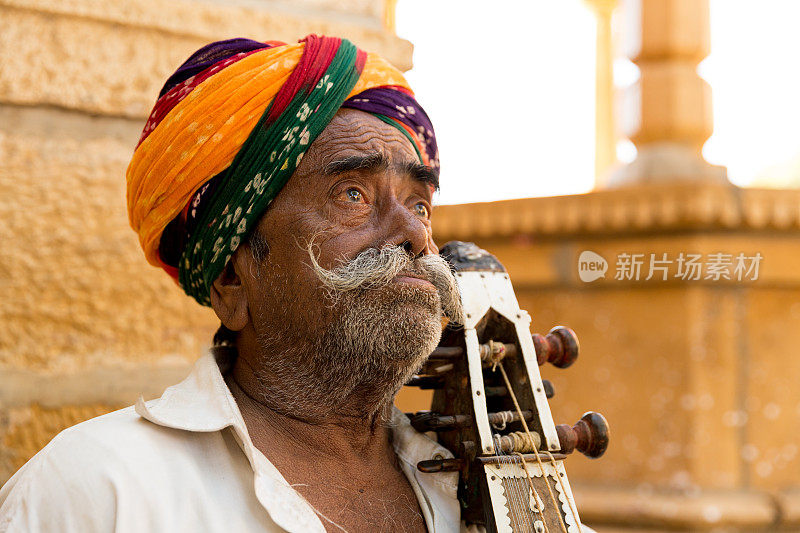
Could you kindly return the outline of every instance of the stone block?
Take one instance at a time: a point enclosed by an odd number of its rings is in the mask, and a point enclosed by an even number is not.
[[[12,132],[0,130],[0,187],[5,193],[0,200],[0,237],[6,250],[0,257],[0,287],[4,295],[0,310],[5,328],[0,338],[0,365],[33,369],[60,369],[64,371],[120,361],[154,361],[170,355],[194,360],[210,342],[217,322],[212,312],[185,296],[166,274],[146,263],[134,232],[128,226],[125,204],[125,168],[133,146],[110,137],[75,134],[73,140],[57,134],[47,137]],[[16,125],[25,131],[25,119]]]
[[[155,0],[124,0],[109,2],[94,0],[53,1],[49,0],[1,0],[0,5],[0,53],[4,58],[4,67],[0,72],[0,103],[54,106],[97,114],[142,118],[147,116],[164,81],[192,52],[211,41],[237,37],[294,42],[310,33],[334,35],[349,38],[365,50],[379,53],[403,71],[411,67],[411,44],[384,30],[369,3],[359,2],[362,14],[345,12],[346,5],[334,11],[324,2],[313,2],[307,7],[285,3],[235,5],[178,0],[166,3]],[[45,39],[35,39],[30,36],[49,36]]]

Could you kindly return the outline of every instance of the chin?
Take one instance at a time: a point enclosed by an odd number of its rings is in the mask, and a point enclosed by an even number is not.
[[[405,360],[420,364],[426,359],[437,345],[441,336],[441,320],[442,312],[438,294],[433,286],[403,284],[386,287],[385,291],[371,307],[373,311],[371,318],[375,327],[371,328],[376,336],[376,348],[385,348],[387,358],[391,357],[391,352],[395,351],[394,358],[399,361]]]
[[[270,344],[262,344],[264,353],[272,354],[279,350],[280,359],[267,359],[259,375],[262,386],[278,409],[302,411],[311,419],[323,420],[332,413],[342,413],[369,418],[383,411],[393,400],[398,391],[419,368],[438,344],[441,334],[441,303],[437,292],[422,284],[394,283],[381,288],[367,291],[344,293],[330,306],[324,306],[332,321],[316,331],[322,333],[314,339],[314,323],[297,324],[294,328],[286,324],[265,331],[263,337]],[[290,330],[294,336],[306,328],[311,328],[289,342],[276,342],[281,326]]]
[[[368,291],[343,301],[339,318],[329,331],[335,335],[335,340],[328,336],[343,361],[356,362],[366,374],[398,388],[414,373],[436,347],[441,337],[441,306],[437,292],[424,286],[410,286],[406,284],[392,284],[380,289]]]

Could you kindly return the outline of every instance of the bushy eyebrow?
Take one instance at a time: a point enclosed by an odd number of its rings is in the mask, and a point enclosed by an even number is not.
[[[389,166],[388,161],[382,153],[375,152],[365,155],[351,156],[328,163],[323,169],[323,175],[331,176],[340,174],[351,171],[360,170],[371,172],[383,171],[388,170]]]
[[[403,172],[409,175],[417,181],[431,185],[437,192],[439,189],[439,180],[438,173],[428,166],[418,163],[410,162],[403,165]]]
[[[321,174],[331,176],[358,170],[372,173],[389,170],[390,166],[394,166],[398,172],[408,175],[415,180],[432,186],[435,190],[439,189],[438,175],[431,167],[415,162],[407,162],[394,165],[390,165],[386,157],[380,151],[364,155],[351,156],[331,162],[324,166]]]

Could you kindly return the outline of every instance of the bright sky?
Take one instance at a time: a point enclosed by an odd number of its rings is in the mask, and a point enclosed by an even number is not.
[[[800,187],[800,71],[798,67],[800,2],[783,0],[711,0],[712,53],[700,66],[700,72],[712,86],[715,118],[715,132],[704,147],[704,155],[711,162],[728,166],[729,179],[738,185],[781,186]]]
[[[503,0],[496,2],[441,0],[399,0],[397,8],[397,33],[415,44],[414,68],[406,75],[437,129],[442,166],[440,204],[486,201],[510,198],[578,193],[590,190],[594,179],[594,73],[595,19],[582,0]],[[778,0],[711,0],[712,54],[701,64],[699,72],[713,85],[715,132],[703,150],[709,162],[728,166],[730,180],[739,185],[800,185],[800,73],[795,66],[800,45],[800,34],[795,27],[800,17],[800,3]],[[634,81],[638,70],[625,60],[619,60],[616,77],[620,86]],[[618,156],[629,160],[636,150],[625,140],[618,146]]]

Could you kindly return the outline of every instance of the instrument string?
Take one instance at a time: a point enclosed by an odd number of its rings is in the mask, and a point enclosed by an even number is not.
[[[573,503],[572,498],[566,498],[570,506],[570,509],[576,522],[579,533],[582,533],[581,523],[578,517],[577,512],[575,508]],[[555,464],[554,459],[552,455],[549,451],[544,451],[549,456],[551,463],[558,474],[557,479],[560,486],[563,494],[566,494],[561,473],[555,468]]]
[[[518,491],[521,495],[520,512],[525,520],[526,531],[533,531],[534,526],[533,521],[532,514],[530,511],[530,501],[532,497],[530,493],[524,485],[524,483],[517,475],[517,469],[513,468],[514,477],[512,479]],[[517,466],[515,459],[510,457],[513,466]]]
[[[514,476],[512,479],[518,491],[521,495],[520,510],[525,522],[525,531],[533,531],[534,527],[534,518],[530,510],[530,501],[532,497],[524,483],[525,482],[518,477],[518,472],[516,458],[509,458],[513,466],[512,471]]]
[[[540,457],[532,436],[515,394],[503,365],[502,361],[496,361],[493,366],[493,370],[499,367],[502,376],[505,382],[507,389],[516,409],[523,427],[531,443],[534,444],[534,454],[544,481],[547,487],[550,498],[555,508],[561,527],[563,533],[568,533],[567,529],[561,514],[559,506],[549,482]],[[553,467],[555,471],[555,463]]]
[[[512,495],[512,499],[514,503],[513,507],[518,526],[524,531],[528,529],[529,525],[525,510],[525,501],[524,494],[516,480],[514,473],[514,462],[512,458],[504,452],[500,452],[504,454],[504,471],[507,484]]]
[[[503,464],[502,469],[508,490],[508,497],[512,513],[512,517],[516,520],[518,527],[524,531],[534,531],[533,520],[529,511],[526,507],[531,497],[531,493],[524,487],[524,483],[519,480],[517,476],[517,471],[513,468],[516,463],[514,458],[502,450],[501,437],[499,434],[494,434],[497,451],[497,455],[501,457],[500,462]],[[489,344],[491,354],[496,355],[502,352],[495,349],[494,343],[490,340]],[[492,360],[496,366],[501,357]],[[512,439],[512,443],[516,442],[522,439]],[[506,421],[504,416],[503,428]]]
[[[510,513],[510,517],[515,524],[517,528],[521,529],[523,526],[523,521],[520,515],[521,499],[521,495],[512,482],[513,478],[512,474],[508,467],[510,460],[502,450],[499,444],[499,434],[494,435],[502,474],[500,478],[502,486],[502,480],[506,481],[504,488],[507,502]]]
[[[540,500],[542,507],[539,513],[541,515],[545,530],[545,533],[550,533],[550,530],[547,525],[547,521],[544,516],[544,502],[539,495],[539,494],[533,486],[533,481],[530,477],[525,459],[520,452],[512,452],[516,455],[518,454],[526,475],[529,479],[530,489],[534,492],[531,496],[537,500],[537,504]],[[549,484],[547,480],[547,476],[542,469],[542,480],[549,488]],[[560,515],[558,511],[558,505],[554,502],[556,513]],[[519,483],[524,483],[524,481],[520,479]],[[562,528],[563,533],[567,531]],[[530,496],[532,494],[526,490]],[[535,448],[533,453],[536,453]],[[538,511],[538,504],[537,509]]]
[[[530,492],[524,489],[517,477],[514,468],[515,460],[509,455],[502,451],[501,438],[499,434],[495,434],[495,439],[497,450],[505,477],[510,502],[515,503],[509,506],[517,523],[517,526],[525,531],[533,531],[533,526],[529,511],[526,507],[526,502],[530,501]],[[488,344],[488,353],[484,359],[493,363],[493,369],[504,357],[504,345],[490,340]],[[502,422],[493,426],[498,430],[504,430],[508,421],[511,421],[511,411],[502,413]],[[512,444],[517,441],[512,436]],[[527,492],[528,498],[524,498]]]
[[[507,481],[514,490],[518,508],[518,513],[521,518],[519,521],[522,531],[534,531],[534,520],[529,508],[530,501],[532,497],[523,480],[519,479],[517,458],[508,453],[503,452],[506,457],[508,476]]]
[[[532,478],[528,470],[528,466],[523,454],[519,452],[512,452],[518,456],[526,475],[530,490],[535,499],[535,507],[541,518],[541,520],[544,526],[545,533],[549,533],[549,531],[544,514],[543,504],[544,504],[534,486]]]
[[[518,464],[516,458],[501,450],[500,452],[504,457],[503,463],[508,467],[503,469],[506,474],[506,481],[508,485],[513,492],[513,500],[517,502],[518,508],[516,516],[521,516],[522,518],[517,518],[520,528],[524,531],[534,531],[534,520],[529,510],[530,501],[532,497],[531,493],[525,485],[525,482],[519,478],[517,469],[515,468]],[[538,498],[538,494],[535,495],[534,498]],[[548,529],[545,533],[549,533]],[[546,528],[546,523],[543,519]]]

